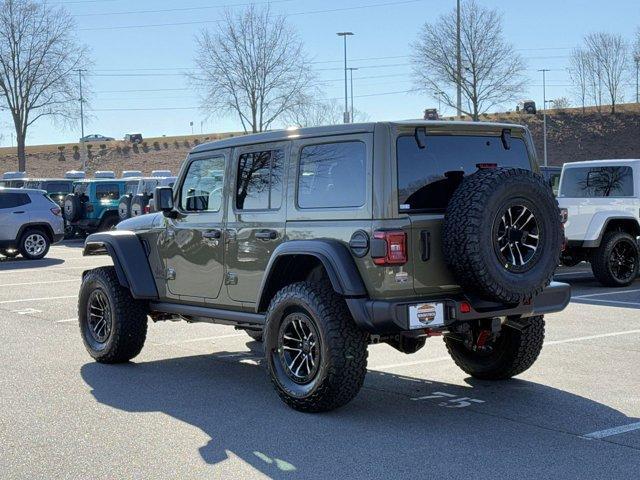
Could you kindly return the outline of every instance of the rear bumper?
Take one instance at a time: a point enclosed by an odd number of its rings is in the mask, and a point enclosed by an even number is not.
[[[472,300],[464,296],[454,296],[442,298],[415,298],[397,301],[375,300],[359,298],[350,298],[346,299],[349,308],[357,324],[362,328],[373,334],[395,334],[405,331],[410,331],[409,307],[424,303],[442,303],[444,307],[444,328],[453,323],[485,318],[500,317],[528,317],[561,311],[568,305],[571,297],[571,287],[566,283],[552,282],[548,287],[529,304],[522,304],[515,306],[511,306],[498,303]],[[471,311],[467,313],[461,313],[460,308],[460,302],[468,302],[471,306]],[[427,324],[423,328],[430,328]]]
[[[78,229],[84,230],[89,232],[92,231],[97,231],[100,221],[99,219],[83,219],[75,221],[70,222],[67,224]]]

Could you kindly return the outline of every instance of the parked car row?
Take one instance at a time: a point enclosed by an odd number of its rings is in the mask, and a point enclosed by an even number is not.
[[[96,172],[95,178],[85,178],[84,172],[67,172],[64,178],[28,178],[24,172],[6,172],[0,182],[0,254],[10,258],[20,254],[26,259],[35,259],[45,257],[50,245],[66,237],[113,229],[122,219],[155,211],[153,200],[155,186],[172,186],[175,179],[168,170],[153,171],[151,177],[143,177],[140,171],[123,171],[123,178],[116,179],[113,171]],[[129,198],[128,209],[121,215],[119,211],[121,200]]]

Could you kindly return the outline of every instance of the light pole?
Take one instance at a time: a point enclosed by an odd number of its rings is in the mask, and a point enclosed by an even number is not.
[[[636,103],[640,103],[640,84],[639,86],[640,80],[640,52],[636,54],[635,53],[634,59],[636,66]]]
[[[440,116],[441,112],[441,105],[442,99],[441,95],[445,94],[444,93],[443,91],[439,90],[433,93],[437,97],[438,101],[438,113]]]
[[[461,43],[461,4],[460,0],[457,0],[456,29],[456,80],[457,86],[457,114],[459,120],[462,113],[462,89],[461,85],[462,77]]]
[[[350,75],[350,79],[351,101],[351,110],[350,108],[351,116],[351,122],[353,122],[355,117],[354,104],[354,94],[353,75],[353,71],[357,71],[359,69],[355,67],[351,67],[349,68],[348,68]]]
[[[539,72],[542,72],[543,78],[543,140],[544,162],[544,166],[548,166],[547,147],[547,126],[546,103],[547,105],[546,96],[546,72],[551,71],[548,69],[540,69]]]
[[[84,103],[82,83],[82,73],[87,71],[84,69],[78,69],[79,80],[79,84],[80,98],[79,97],[80,105],[80,109],[81,131],[81,138],[85,137],[84,130],[84,122],[83,103]]]
[[[348,100],[348,84],[347,51],[347,36],[352,36],[355,34],[352,32],[338,32],[337,35],[344,38],[344,43],[344,86],[345,96],[344,123],[350,123],[350,118]]]

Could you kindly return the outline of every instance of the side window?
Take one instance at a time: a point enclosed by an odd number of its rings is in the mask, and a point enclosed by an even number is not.
[[[195,160],[190,165],[181,188],[180,197],[180,206],[183,210],[193,212],[218,212],[222,205],[222,195],[224,183],[224,170],[225,166],[224,157],[214,157],[209,159]]]
[[[562,197],[577,198],[600,197],[632,197],[634,193],[632,168],[627,166],[613,166],[609,167],[586,167],[566,168],[564,174],[560,191]]]
[[[238,168],[235,203],[236,209],[241,210],[274,210],[280,208],[282,200],[282,189],[284,166],[284,150],[268,150],[241,154],[238,160]]]
[[[105,183],[100,184],[96,184],[96,196],[98,200],[116,200],[120,198],[119,192],[119,188],[117,184]]]
[[[31,203],[30,197],[26,194],[18,193],[0,193],[0,209],[4,209],[13,208],[25,205]]]
[[[305,146],[301,149],[298,182],[298,207],[303,208],[318,208],[359,207],[365,204],[366,190],[366,147],[364,143],[359,141],[331,143]]]

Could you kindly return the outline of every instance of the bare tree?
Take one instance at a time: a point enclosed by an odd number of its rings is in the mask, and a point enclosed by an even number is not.
[[[480,115],[495,106],[514,99],[524,88],[524,61],[505,40],[502,30],[502,17],[498,11],[483,7],[474,0],[467,0],[462,4],[461,15],[461,33],[462,77],[460,82],[463,96],[463,112],[477,121]],[[435,97],[433,92],[442,92],[438,95],[446,105],[456,108],[456,88],[458,84],[456,62],[456,11],[452,11],[439,17],[435,23],[426,23],[420,32],[416,41],[411,45],[414,82],[417,89]]]
[[[318,101],[309,99],[302,102],[284,116],[285,122],[288,126],[307,127],[338,124],[343,122],[343,106],[334,99],[327,101]],[[364,113],[354,108],[353,117],[353,122],[366,122],[369,116]]]
[[[231,112],[237,114],[245,132],[260,132],[266,130],[279,118],[296,107],[306,98],[304,94],[313,82],[310,65],[302,43],[297,34],[288,24],[285,17],[273,15],[268,7],[258,7],[251,5],[239,13],[227,10],[215,33],[204,30],[196,36],[197,47],[196,72],[190,79],[202,93],[202,107],[210,112]]]
[[[581,106],[584,114],[588,96],[590,91],[591,81],[590,74],[591,76],[590,62],[587,52],[582,48],[575,48],[572,52],[569,61],[568,73]]]
[[[559,110],[563,110],[568,108],[572,105],[571,104],[570,100],[566,97],[560,97],[556,99],[554,99],[551,101],[553,109]]]
[[[45,3],[32,0],[3,0],[0,4],[0,94],[3,102],[10,112],[16,131],[19,170],[24,171],[26,167],[25,145],[28,128],[42,117],[49,116],[59,119],[73,120],[77,118],[76,111],[78,103],[77,69],[83,65],[86,49],[78,43],[74,35],[75,25],[69,13],[63,7],[52,7]]]
[[[596,71],[596,76],[602,83],[603,87],[609,98],[611,113],[615,113],[616,109],[616,104],[623,99],[623,87],[628,73],[629,59],[629,49],[627,44],[621,35],[602,32],[589,34],[585,38],[585,47],[592,59],[591,64],[591,69]]]

